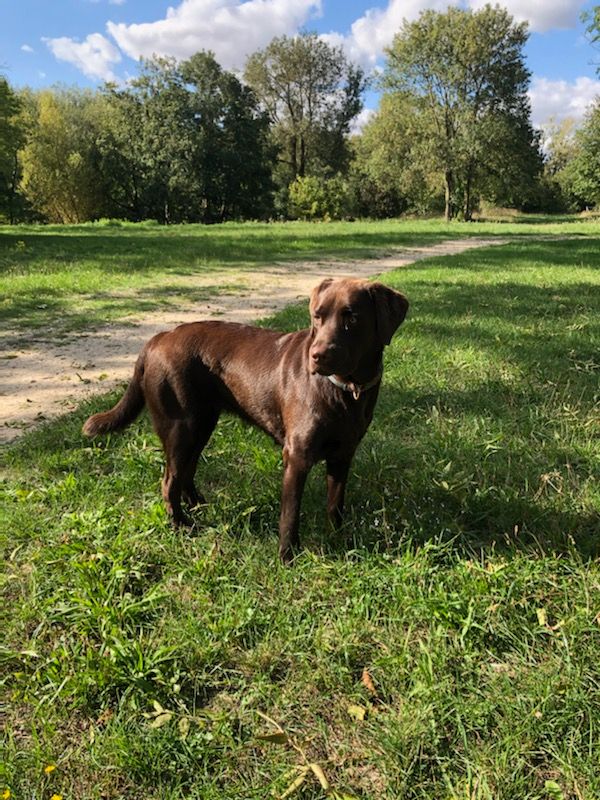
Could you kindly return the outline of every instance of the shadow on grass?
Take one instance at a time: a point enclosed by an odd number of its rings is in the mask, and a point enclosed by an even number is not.
[[[145,288],[141,287],[122,291],[100,291],[90,295],[82,295],[75,301],[73,295],[57,288],[25,289],[16,292],[11,296],[10,305],[0,306],[0,323],[8,324],[18,319],[19,332],[3,340],[4,346],[14,346],[23,340],[28,328],[34,329],[34,336],[43,336],[47,328],[48,332],[92,329],[117,319],[124,325],[123,317],[148,314],[159,309],[178,308],[183,304],[188,308],[195,303],[202,303],[226,291],[234,289],[224,284],[194,288],[183,285],[170,284]]]
[[[315,225],[310,234],[299,235],[294,227],[262,226],[242,230],[194,227],[187,229],[165,229],[158,232],[140,229],[134,232],[116,231],[110,234],[91,231],[84,234],[67,232],[4,233],[0,236],[0,274],[8,269],[24,273],[37,270],[40,261],[45,263],[45,272],[65,270],[65,262],[90,262],[108,274],[129,271],[170,273],[181,275],[193,274],[200,267],[204,271],[250,264],[254,265],[305,258],[365,255],[365,251],[377,252],[387,248],[436,243],[452,237],[463,238],[469,233],[449,230],[415,232],[397,231],[352,231]]]
[[[244,226],[149,228],[98,229],[73,226],[68,228],[0,231],[0,279],[6,279],[6,302],[0,305],[0,323],[19,325],[20,329],[54,325],[65,331],[83,327],[90,321],[152,311],[163,306],[169,289],[163,285],[165,277],[184,280],[199,274],[235,272],[244,266],[252,267],[302,259],[367,257],[389,248],[415,244],[434,244],[455,235],[445,230],[416,232],[404,229],[361,231],[335,226],[256,225]],[[205,297],[205,289],[200,289],[200,298],[183,285],[178,289],[188,302]],[[78,309],[79,300],[89,308]],[[147,287],[147,282],[159,284]]]
[[[316,225],[299,227],[291,225],[153,228],[96,229],[73,226],[65,229],[25,229],[21,232],[0,232],[0,277],[6,280],[6,302],[0,305],[0,323],[15,324],[21,329],[53,326],[65,331],[84,327],[92,320],[101,321],[131,314],[148,313],[167,304],[170,292],[179,293],[187,303],[202,300],[211,289],[185,288],[186,278],[215,271],[232,273],[244,266],[252,267],[302,259],[365,257],[403,246],[430,245],[452,238],[468,238],[481,233],[476,226],[413,230],[404,225],[355,229],[346,225]],[[574,247],[580,263],[591,262],[600,240],[586,240],[527,243],[516,241],[507,248],[480,250],[476,259],[463,256],[436,262],[445,270],[480,271],[486,269],[506,271],[511,257],[520,252],[537,262],[541,259],[554,266],[572,266]],[[171,287],[163,284],[165,275],[173,279]],[[493,237],[503,232],[494,230],[488,234]]]
[[[110,275],[125,271],[182,275],[194,274],[200,268],[205,271],[230,267],[237,268],[243,264],[255,265],[306,258],[362,257],[395,248],[432,245],[449,239],[465,239],[482,236],[481,226],[476,225],[443,225],[440,221],[433,229],[406,222],[389,221],[385,226],[376,223],[274,224],[207,226],[196,225],[165,227],[127,227],[111,229],[80,226],[0,229],[0,273],[27,274],[41,269],[44,274],[63,271],[68,264],[81,263],[91,265]],[[492,238],[505,235],[502,224],[482,232]],[[546,247],[563,249],[567,254],[569,243],[556,241]],[[517,237],[525,235],[530,237],[532,232],[531,228],[522,233],[510,231]],[[578,236],[577,231],[569,228],[569,236]]]

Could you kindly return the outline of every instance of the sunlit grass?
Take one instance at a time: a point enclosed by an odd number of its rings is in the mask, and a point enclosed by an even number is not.
[[[433,244],[449,239],[485,236],[561,235],[582,236],[598,230],[600,223],[577,218],[556,221],[533,218],[533,222],[491,222],[447,224],[439,220],[394,220],[346,223],[232,223],[216,226],[187,225],[173,226],[122,223],[63,226],[0,226],[0,325],[25,332],[49,326],[54,330],[70,330],[161,309],[193,304],[238,283],[242,269],[256,269],[281,261],[368,257],[406,247]]]

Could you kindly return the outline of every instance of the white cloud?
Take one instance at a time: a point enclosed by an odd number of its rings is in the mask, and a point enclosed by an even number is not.
[[[422,11],[428,9],[443,11],[452,3],[447,0],[390,0],[386,8],[372,7],[352,24],[350,33],[346,36],[333,32],[323,37],[331,44],[343,46],[349,58],[365,67],[374,67],[377,59],[381,57],[385,48],[391,45],[394,35],[400,30],[404,19],[411,21],[417,18]]]
[[[404,20],[414,21],[422,11],[430,9],[443,12],[450,6],[467,6],[474,10],[481,8],[491,0],[401,0],[389,0],[386,7],[376,6],[369,9],[353,23],[349,34],[345,35],[335,32],[331,32],[323,37],[331,44],[343,46],[349,58],[359,63],[366,68],[374,66],[401,27]],[[514,16],[516,21],[529,21],[532,30],[542,32],[555,28],[574,27],[583,4],[582,0],[501,0],[501,4]]]
[[[238,69],[242,67],[248,55],[258,49],[265,47],[273,37],[285,34],[293,34],[321,9],[321,0],[213,0],[183,0],[178,6],[169,8],[165,18],[154,22],[135,24],[130,24],[107,22],[107,29],[124,53],[135,59],[156,55],[168,55],[180,59],[187,58],[201,49],[212,50],[220,64],[227,69]]]
[[[571,28],[575,26],[584,3],[580,0],[502,0],[501,5],[506,8],[516,21],[528,21],[533,31],[542,32],[557,28]],[[469,0],[469,6],[474,9],[482,8],[490,0]]]
[[[376,112],[374,109],[364,108],[352,122],[350,129],[350,135],[356,135],[360,134],[367,123],[375,116]]]
[[[118,5],[116,6],[122,5],[127,1],[125,0],[108,0],[110,5]]]
[[[91,34],[82,42],[66,37],[44,40],[57,58],[70,62],[92,79],[117,80],[111,68],[119,62],[123,53],[136,60],[156,54],[183,59],[202,49],[212,50],[225,69],[240,69],[249,54],[267,45],[274,36],[293,35],[320,13],[322,0],[180,0],[177,5],[168,8],[165,18],[149,22],[131,24],[107,22],[107,31],[119,47],[100,33]],[[384,52],[400,29],[404,20],[414,20],[425,9],[444,11],[450,5],[479,9],[488,0],[388,0],[387,5],[373,6],[354,22],[346,35],[333,31],[322,37],[331,44],[343,46],[348,56],[368,70],[376,69]],[[544,31],[553,28],[574,26],[583,3],[577,0],[502,0],[502,4],[519,20],[528,20],[533,30]],[[566,90],[564,102],[571,105],[583,102],[589,88],[582,77],[575,87],[577,94],[569,97],[570,88]],[[540,110],[544,105],[542,83],[532,89],[532,100]],[[110,4],[120,5],[127,0],[107,0]],[[563,84],[556,82],[552,92],[560,91],[556,87]],[[28,44],[21,48],[27,52]]]
[[[600,95],[600,81],[585,77],[579,77],[573,82],[561,80],[557,81],[552,81],[542,77],[534,77],[529,94],[532,106],[532,118],[535,125],[539,126],[546,122],[552,117],[559,121],[567,117],[571,117],[578,121],[581,120],[590,104]]]
[[[36,51],[28,44],[23,44],[20,49],[24,52],[29,53],[33,53]]]
[[[87,36],[83,42],[67,37],[48,39],[43,39],[57,59],[71,63],[79,69],[87,76],[93,79],[99,79],[109,81],[118,80],[110,68],[115,64],[121,61],[121,55],[116,47],[105,37],[97,32]]]

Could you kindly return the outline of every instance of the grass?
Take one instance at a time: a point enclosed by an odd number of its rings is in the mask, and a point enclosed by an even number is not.
[[[583,235],[597,229],[597,224],[577,217],[570,220],[534,217],[531,222],[446,223],[436,220],[315,224],[309,223],[262,224],[252,223],[215,226],[165,226],[122,223],[67,226],[0,226],[0,330],[15,329],[22,335],[50,326],[57,333],[98,325],[111,320],[204,300],[225,288],[235,291],[242,271],[278,261],[359,258],[407,246],[434,244],[450,238],[539,234]]]
[[[597,226],[574,241],[522,241],[402,268],[384,278],[411,299],[411,315],[387,352],[384,385],[374,421],[353,465],[345,529],[335,537],[325,525],[323,469],[315,469],[308,483],[301,526],[305,550],[291,570],[275,561],[281,463],[278,451],[263,435],[233,419],[222,420],[200,465],[198,482],[210,499],[191,535],[170,530],[158,497],[162,455],[144,417],[126,433],[90,444],[80,436],[81,421],[116,397],[100,398],[5,450],[6,476],[2,484],[5,539],[4,663],[6,784],[15,798],[201,798],[205,800],[278,797],[300,780],[294,796],[463,800],[590,800],[600,797],[600,537],[600,391],[600,238]],[[307,324],[306,306],[290,307],[268,323],[288,330]]]

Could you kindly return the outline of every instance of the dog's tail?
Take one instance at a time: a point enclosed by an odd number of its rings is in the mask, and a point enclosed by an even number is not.
[[[93,436],[123,429],[137,417],[145,405],[145,400],[142,387],[142,381],[145,364],[145,348],[139,356],[134,369],[134,374],[123,396],[111,410],[93,415],[84,423],[82,431],[87,436]]]

